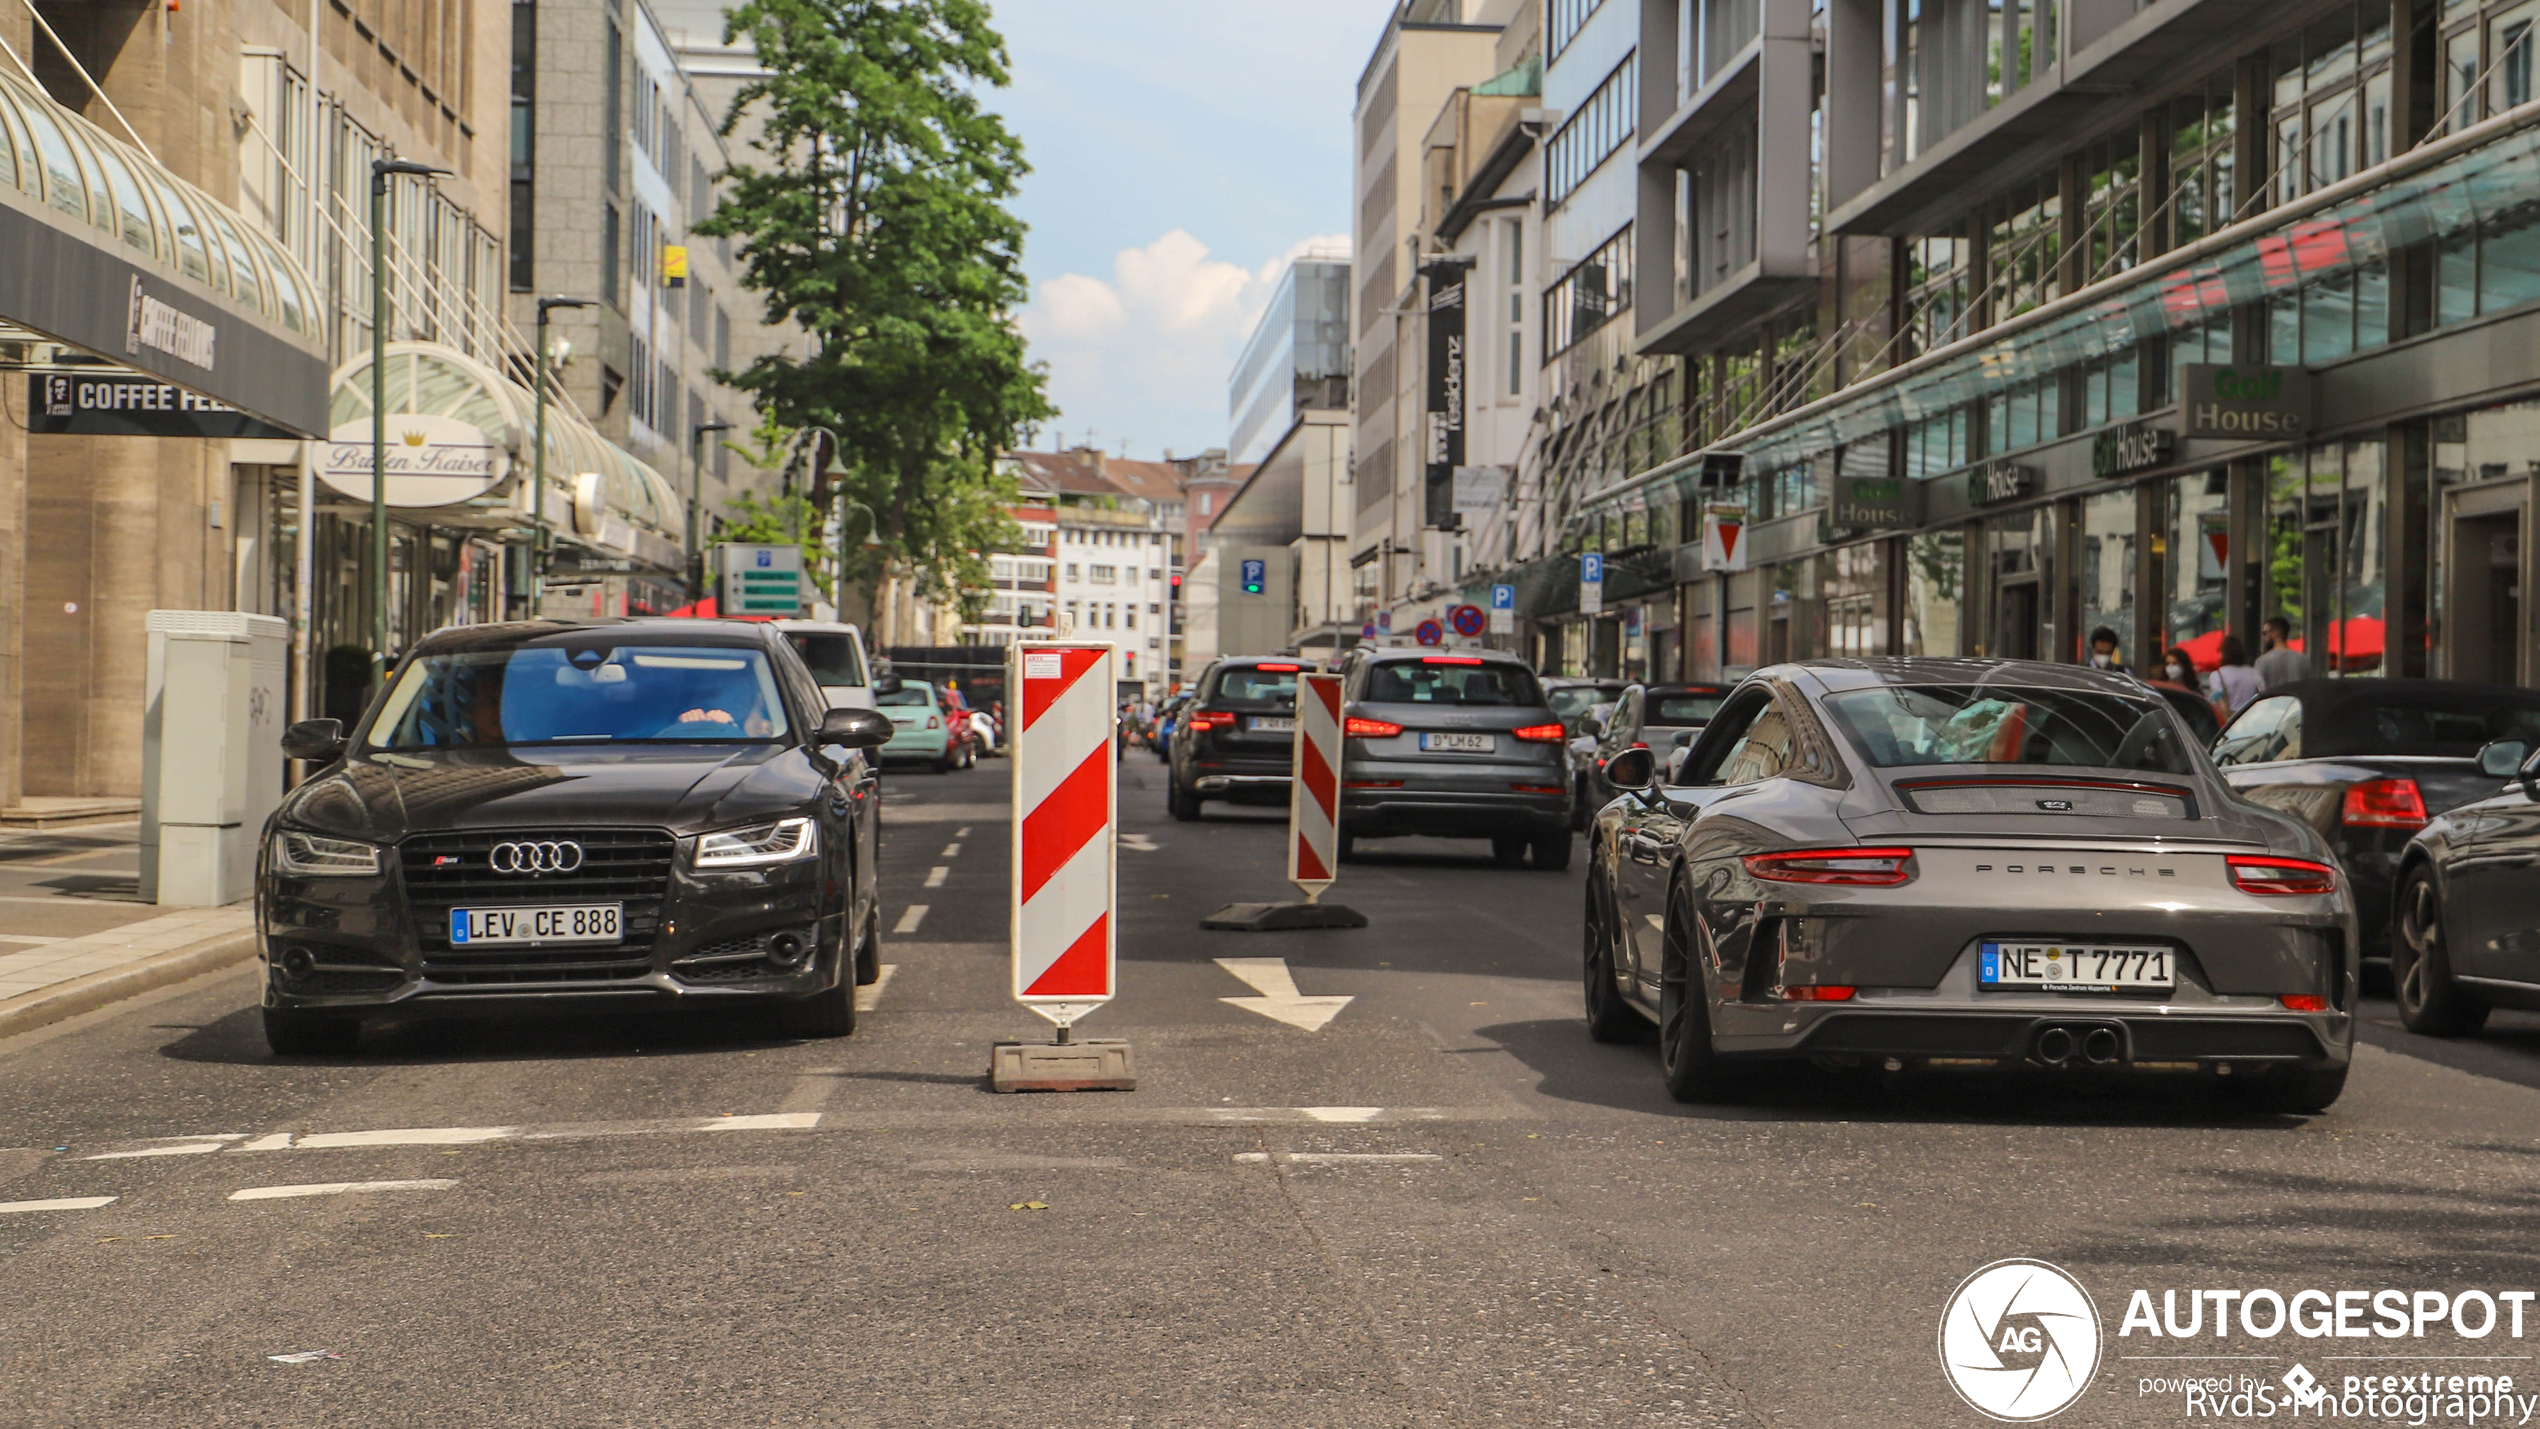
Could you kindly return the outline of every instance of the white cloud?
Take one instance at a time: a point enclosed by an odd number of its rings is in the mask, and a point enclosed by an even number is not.
[[[1302,240],[1255,270],[1211,256],[1206,244],[1177,227],[1147,244],[1117,252],[1109,280],[1068,272],[1041,282],[1020,320],[1035,359],[1050,364],[1052,397],[1063,411],[1056,428],[1072,444],[1090,432],[1101,446],[1116,453],[1125,438],[1135,456],[1152,457],[1168,446],[1184,454],[1228,441],[1227,384],[1232,367],[1290,260],[1308,251],[1347,253],[1346,236],[1320,236]]]

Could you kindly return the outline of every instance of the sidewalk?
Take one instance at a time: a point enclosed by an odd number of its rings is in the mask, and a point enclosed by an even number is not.
[[[124,823],[0,835],[0,1036],[12,1035],[244,960],[256,950],[250,905],[213,909],[161,909],[137,900],[138,824]]]

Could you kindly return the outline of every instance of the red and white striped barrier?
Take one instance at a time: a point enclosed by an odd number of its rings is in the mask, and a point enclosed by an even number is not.
[[[1014,859],[1010,917],[1013,997],[1064,1029],[1114,996],[1116,947],[1115,874],[1116,781],[1113,647],[1107,644],[1015,645],[1009,676],[1012,706],[1020,716],[1011,741],[1014,775]]]
[[[1311,904],[1334,882],[1337,862],[1341,750],[1341,675],[1304,673],[1298,676],[1287,878],[1305,893]]]

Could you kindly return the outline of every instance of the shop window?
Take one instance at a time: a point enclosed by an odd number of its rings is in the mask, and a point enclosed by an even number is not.
[[[2224,628],[2230,535],[2226,476],[2221,470],[2189,474],[2163,483],[2160,517],[2154,550],[2167,648]]]
[[[2136,490],[2130,489],[2091,496],[2082,502],[2079,556],[2080,646],[2075,658],[2087,662],[2096,633],[2103,629],[2115,635],[2119,663],[2131,664],[2137,652],[2136,637]]]
[[[1954,657],[1960,652],[1960,613],[1964,575],[1964,536],[1960,529],[1926,531],[1903,539],[1905,608],[1902,629],[1902,655]]]
[[[2349,674],[2379,671],[2382,653],[2384,591],[2381,535],[2385,528],[2382,447],[2378,442],[2322,443],[2270,462],[2265,614],[2286,618],[2313,674]]]

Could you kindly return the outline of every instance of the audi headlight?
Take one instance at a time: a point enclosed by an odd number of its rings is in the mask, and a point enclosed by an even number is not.
[[[817,830],[812,818],[797,817],[699,836],[693,860],[698,868],[729,868],[771,865],[813,857],[818,851]]]
[[[277,833],[271,846],[275,867],[285,873],[306,876],[376,876],[380,871],[379,849],[370,843],[286,830]]]

